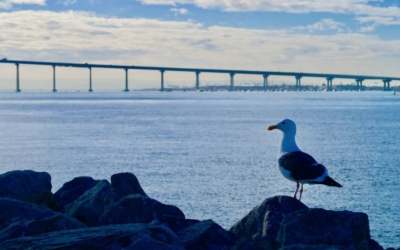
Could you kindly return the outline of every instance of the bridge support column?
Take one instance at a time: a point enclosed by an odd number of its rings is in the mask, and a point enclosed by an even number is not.
[[[383,91],[390,91],[390,84],[391,80],[389,79],[383,79],[384,86],[383,87]]]
[[[125,88],[124,92],[129,92],[128,83],[128,68],[125,68]]]
[[[160,91],[164,91],[164,70],[160,70],[161,76],[161,86]]]
[[[57,92],[56,87],[56,67],[55,65],[51,66],[53,67],[53,88],[52,92]]]
[[[356,79],[357,90],[362,90],[363,88],[363,80],[365,79]]]
[[[332,91],[333,90],[333,86],[332,82],[333,78],[326,78],[327,80],[327,89],[326,90],[328,91]]]
[[[200,86],[200,82],[199,79],[200,72],[198,71],[196,71],[196,87],[195,85],[196,90],[199,90]]]
[[[92,87],[92,69],[93,68],[89,67],[89,90],[87,91],[92,92],[93,92]]]
[[[18,63],[14,64],[16,65],[16,92],[21,92],[20,88],[20,84],[19,71],[19,65]]]
[[[296,79],[296,89],[299,89],[301,86],[301,76],[297,76],[295,77]]]
[[[233,91],[234,89],[234,77],[235,73],[230,73],[230,91]]]
[[[264,75],[263,76],[263,80],[264,78],[263,84],[264,90],[266,90],[268,85],[268,76],[270,76],[266,74]]]

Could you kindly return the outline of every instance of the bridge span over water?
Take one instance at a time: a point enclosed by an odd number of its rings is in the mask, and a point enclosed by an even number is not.
[[[383,84],[383,91],[390,91],[390,83],[393,81],[400,81],[400,77],[375,76],[367,75],[336,74],[322,73],[292,72],[270,71],[235,70],[225,69],[190,68],[168,67],[147,66],[125,65],[112,65],[100,64],[78,63],[50,62],[36,61],[7,60],[6,58],[0,60],[1,63],[16,65],[16,92],[20,92],[20,74],[19,65],[34,65],[49,66],[53,67],[53,92],[57,92],[56,85],[56,67],[66,67],[87,68],[89,71],[89,92],[93,92],[92,85],[92,68],[98,68],[121,69],[125,70],[125,87],[124,91],[129,92],[128,79],[128,70],[142,70],[159,71],[161,75],[160,91],[164,91],[164,73],[168,71],[181,72],[194,72],[196,77],[195,86],[196,90],[200,88],[200,73],[213,73],[230,74],[230,91],[234,90],[234,77],[236,74],[259,75],[263,77],[263,87],[267,89],[269,76],[291,76],[295,78],[297,87],[301,87],[301,80],[303,77],[318,78],[324,78],[327,82],[327,91],[332,91],[333,87],[332,83],[333,79],[354,79],[359,89],[363,86],[363,80],[381,80]]]

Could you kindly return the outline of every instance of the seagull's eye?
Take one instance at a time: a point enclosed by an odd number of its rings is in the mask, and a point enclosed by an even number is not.
[[[285,124],[285,122],[282,122],[282,124]]]

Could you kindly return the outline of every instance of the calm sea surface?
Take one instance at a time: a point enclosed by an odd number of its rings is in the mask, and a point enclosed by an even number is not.
[[[247,92],[236,93],[220,92],[211,93],[181,92],[132,92],[127,93],[0,93],[0,172],[27,169],[49,172],[52,176],[53,192],[57,191],[64,183],[78,176],[91,176],[96,179],[109,179],[112,174],[122,172],[132,172],[137,176],[145,192],[151,197],[164,203],[178,206],[188,218],[213,220],[227,229],[265,199],[277,195],[293,195],[296,185],[282,177],[275,163],[282,134],[278,131],[267,131],[267,127],[289,117],[297,123],[297,140],[298,146],[328,168],[331,176],[343,185],[341,189],[317,185],[305,187],[302,200],[307,206],[335,210],[349,210],[368,213],[372,237],[385,247],[400,247],[400,95],[384,92]]]

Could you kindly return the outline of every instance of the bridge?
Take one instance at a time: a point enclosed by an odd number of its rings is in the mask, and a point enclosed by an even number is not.
[[[259,75],[263,77],[263,87],[267,89],[269,76],[291,76],[295,78],[297,88],[301,87],[301,79],[305,77],[314,78],[322,78],[326,79],[327,85],[327,91],[332,91],[334,87],[332,83],[333,79],[350,79],[355,80],[358,89],[361,89],[365,80],[381,80],[383,83],[383,91],[387,91],[391,90],[390,83],[393,81],[400,81],[400,77],[386,77],[382,76],[360,75],[342,74],[291,72],[269,71],[234,70],[224,69],[191,68],[165,67],[126,65],[113,65],[99,64],[77,63],[49,62],[38,61],[32,61],[10,60],[3,58],[0,63],[16,65],[16,92],[20,92],[20,77],[19,65],[34,65],[49,66],[53,67],[53,92],[57,92],[56,85],[56,67],[64,67],[87,68],[89,71],[89,92],[93,92],[92,85],[92,68],[98,68],[121,69],[125,70],[125,87],[124,91],[129,92],[128,79],[128,70],[142,70],[159,71],[161,75],[160,91],[164,91],[164,74],[166,71],[185,72],[194,72],[196,77],[195,86],[196,90],[200,88],[200,73],[213,73],[230,74],[230,90],[234,91],[234,77],[236,74],[255,75]]]

